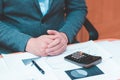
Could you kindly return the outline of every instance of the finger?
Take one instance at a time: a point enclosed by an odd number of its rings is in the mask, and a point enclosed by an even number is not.
[[[47,54],[50,55],[52,56],[53,55],[58,55],[62,53],[66,50],[66,46],[62,46],[61,48]]]
[[[55,35],[47,35],[46,37],[53,40],[57,38],[57,36]]]
[[[46,49],[46,53],[54,52],[55,51],[59,49],[63,46],[65,46],[63,44],[59,44],[53,47],[49,48]]]
[[[40,37],[39,37],[38,41],[41,41],[46,43],[47,44],[51,43],[53,40],[54,39],[49,38],[48,35],[44,35]]]
[[[40,53],[39,56],[48,56],[48,54],[46,53]]]
[[[49,54],[46,53],[46,49],[42,48],[38,50],[40,52],[38,52],[40,56],[47,56]]]
[[[38,56],[47,56],[49,54],[46,54],[45,49],[38,49],[32,53],[35,55]]]
[[[52,43],[54,40],[49,38],[44,38],[43,41],[48,44]]]
[[[51,35],[54,35],[60,33],[58,31],[52,30],[48,30],[47,33]]]
[[[48,47],[49,48],[51,48],[55,46],[60,45],[58,44],[62,41],[58,38],[56,39],[53,41],[51,41],[53,42],[49,44]]]

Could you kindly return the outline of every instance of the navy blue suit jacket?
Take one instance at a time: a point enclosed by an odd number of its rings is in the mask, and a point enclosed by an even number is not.
[[[40,6],[39,5],[38,0],[0,0],[0,51],[7,52],[25,51],[25,48],[28,40],[32,37],[37,37],[41,35],[46,34],[46,32],[48,29],[52,30],[56,30],[62,32],[64,32],[67,36],[69,40],[69,43],[72,43],[76,35],[84,22],[87,12],[87,8],[85,2],[85,0],[50,0],[49,9],[46,15],[44,17],[42,14],[40,10]],[[66,13],[66,18],[65,16]]]

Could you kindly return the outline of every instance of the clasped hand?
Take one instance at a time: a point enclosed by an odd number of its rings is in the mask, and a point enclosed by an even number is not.
[[[47,31],[48,35],[43,35],[36,38],[31,38],[28,42],[26,46],[26,51],[34,54],[38,56],[43,56],[54,55],[58,55],[64,52],[66,49],[68,41],[68,39],[65,33],[60,32],[53,30],[49,30]]]

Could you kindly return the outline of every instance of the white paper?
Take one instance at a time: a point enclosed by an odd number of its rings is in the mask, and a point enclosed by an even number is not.
[[[22,60],[25,59],[29,59],[38,57],[30,54],[31,53],[20,54],[4,55],[4,60],[7,65],[11,71],[12,69],[14,73],[16,71],[17,71],[16,76],[19,77],[24,78],[20,80],[71,80],[69,76],[65,73],[66,70],[70,70],[74,69],[81,68],[81,67],[71,63],[64,60],[64,57],[72,53],[77,51],[81,51],[85,52],[89,54],[101,56],[102,58],[102,62],[96,66],[100,69],[100,70],[104,72],[104,74],[95,76],[88,77],[79,79],[80,80],[101,80],[101,76],[102,78],[102,80],[110,80],[112,78],[120,78],[118,77],[114,77],[119,75],[117,74],[120,72],[119,65],[113,60],[112,59],[113,56],[111,55],[105,50],[92,41],[87,41],[89,42],[75,44],[71,45],[68,46],[66,51],[60,55],[56,56],[48,57],[42,57],[36,60],[35,60],[40,67],[45,71],[45,72],[44,76],[35,66],[31,66],[31,64],[25,65]],[[111,76],[111,78],[110,78],[106,76]],[[113,75],[113,76],[111,75],[112,73]]]
[[[72,45],[67,48],[67,51],[60,55],[59,56],[49,57],[44,58],[44,61],[42,62],[46,62],[48,65],[49,66],[52,68],[57,77],[59,77],[59,80],[65,80],[63,79],[70,80],[71,80],[65,72],[66,70],[70,70],[80,68],[80,66],[75,65],[64,60],[64,56],[65,56],[72,53],[76,51],[82,51],[93,55],[97,55],[102,56],[103,60],[101,61],[103,62],[97,65],[104,73],[102,76],[103,77],[110,76],[112,76],[108,74],[114,74],[112,75],[118,74],[116,73],[120,71],[120,70],[118,65],[113,61],[111,57],[113,56],[111,55],[106,51],[94,43],[95,42],[90,41],[90,42],[78,44]],[[93,80],[94,77],[95,77],[99,78],[96,80],[101,80],[101,75],[96,76],[92,76],[91,80]],[[88,79],[90,80],[89,77],[87,77],[85,78],[82,79]],[[109,66],[113,65],[112,66],[112,67]],[[82,80],[81,78],[80,80]]]
[[[4,58],[0,58],[0,73],[2,73],[8,70],[8,68],[3,59]]]
[[[105,49],[110,55],[112,55],[113,60],[115,60],[115,63],[116,61],[119,66],[120,66],[119,62],[120,64],[120,40],[116,40],[114,41],[106,41],[98,42],[97,44],[101,47]]]

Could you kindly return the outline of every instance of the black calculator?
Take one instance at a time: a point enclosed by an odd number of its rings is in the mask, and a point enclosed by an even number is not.
[[[95,65],[99,64],[102,60],[102,57],[100,56],[96,56],[85,53],[81,51],[76,51],[78,52],[75,52],[71,54],[64,57],[65,59],[66,60],[74,63],[78,65],[83,67],[88,68]]]

